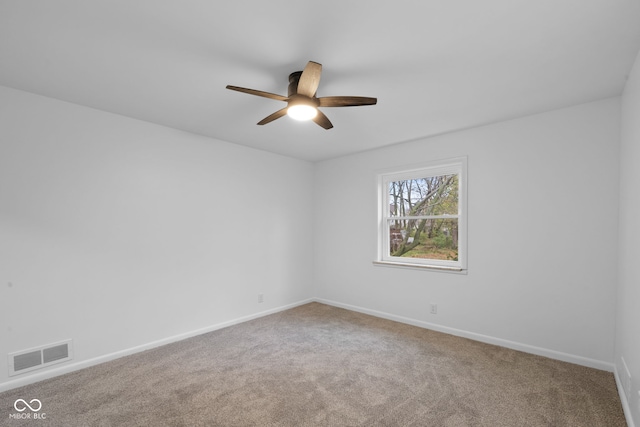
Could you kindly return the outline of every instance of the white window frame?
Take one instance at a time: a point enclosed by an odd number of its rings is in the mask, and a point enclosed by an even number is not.
[[[413,267],[446,271],[466,273],[467,269],[467,156],[434,161],[417,165],[402,167],[380,172],[377,176],[378,198],[378,222],[377,257],[373,264],[386,266],[407,267]],[[427,218],[458,218],[458,261],[399,257],[395,257],[390,254],[390,239],[389,224],[391,217],[389,209],[390,203],[389,186],[391,182],[445,175],[458,174],[458,213],[454,215],[434,215]]]

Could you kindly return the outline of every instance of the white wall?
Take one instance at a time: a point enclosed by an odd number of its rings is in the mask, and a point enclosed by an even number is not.
[[[638,65],[624,96],[623,178],[620,250],[622,257],[617,357],[613,356],[616,293],[620,98],[611,99],[398,145],[319,163],[315,165],[10,89],[0,87],[0,387],[11,383],[4,354],[73,337],[77,363],[298,302],[316,296],[326,301],[496,343],[607,369],[623,355],[639,379],[638,315],[631,305],[638,300],[638,275],[630,266],[638,257],[631,238],[638,235],[638,197],[633,190],[639,174],[631,167],[639,162],[637,121],[639,106]],[[372,266],[376,250],[376,172],[380,169],[464,155],[469,159],[469,271],[467,275]],[[430,316],[428,303],[438,303],[440,313]],[[265,293],[265,304],[257,304],[257,293]],[[281,187],[294,198],[281,197]]]
[[[77,363],[312,298],[311,211],[312,164],[6,88],[0,86],[0,386],[14,379],[7,376],[7,353],[73,338]],[[265,303],[257,304],[257,293],[264,293]]]
[[[605,369],[612,369],[616,294],[619,141],[620,135],[620,98],[614,98],[579,106],[402,144],[323,162],[317,164],[315,183],[316,242],[315,285],[318,298],[345,306],[487,341]],[[377,215],[375,177],[379,169],[468,155],[468,275],[377,266],[372,265],[376,250]],[[438,315],[429,314],[429,303],[438,303]]]
[[[637,267],[640,257],[640,53],[622,95],[622,118],[620,180],[620,203],[619,248],[620,253],[615,361],[618,374],[623,374],[622,358],[624,358],[632,377],[631,394],[628,399],[634,424],[640,426],[640,272]]]

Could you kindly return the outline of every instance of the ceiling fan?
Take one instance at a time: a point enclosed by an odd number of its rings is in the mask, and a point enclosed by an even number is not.
[[[327,130],[333,128],[332,124],[325,114],[320,111],[317,107],[340,107],[373,105],[377,104],[377,98],[350,96],[338,96],[316,97],[316,92],[319,85],[322,69],[322,65],[313,61],[309,61],[303,71],[292,72],[289,76],[288,97],[267,92],[235,86],[227,85],[228,89],[277,100],[287,102],[288,106],[275,112],[261,120],[257,125],[264,125],[278,119],[286,114],[297,120],[312,120],[317,124]]]

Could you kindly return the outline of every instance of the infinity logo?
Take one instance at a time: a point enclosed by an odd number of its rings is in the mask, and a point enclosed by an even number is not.
[[[28,403],[23,399],[17,399],[14,403],[14,407],[16,411],[21,412],[25,411],[28,407],[32,412],[37,412],[41,410],[42,406],[42,405],[41,401],[37,399],[33,399]],[[37,408],[31,406],[30,404],[34,404],[35,401],[37,405]],[[21,407],[19,407],[19,403],[22,403]]]

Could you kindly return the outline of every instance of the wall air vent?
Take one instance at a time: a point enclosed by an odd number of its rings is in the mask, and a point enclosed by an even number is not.
[[[34,351],[17,355],[14,356],[14,371],[20,371],[26,369],[32,368],[36,366],[42,365],[42,355],[40,350]]]
[[[73,354],[72,339],[64,341],[26,350],[21,351],[8,354],[8,360],[9,376],[12,376],[47,367],[51,365],[67,361],[73,358]]]

